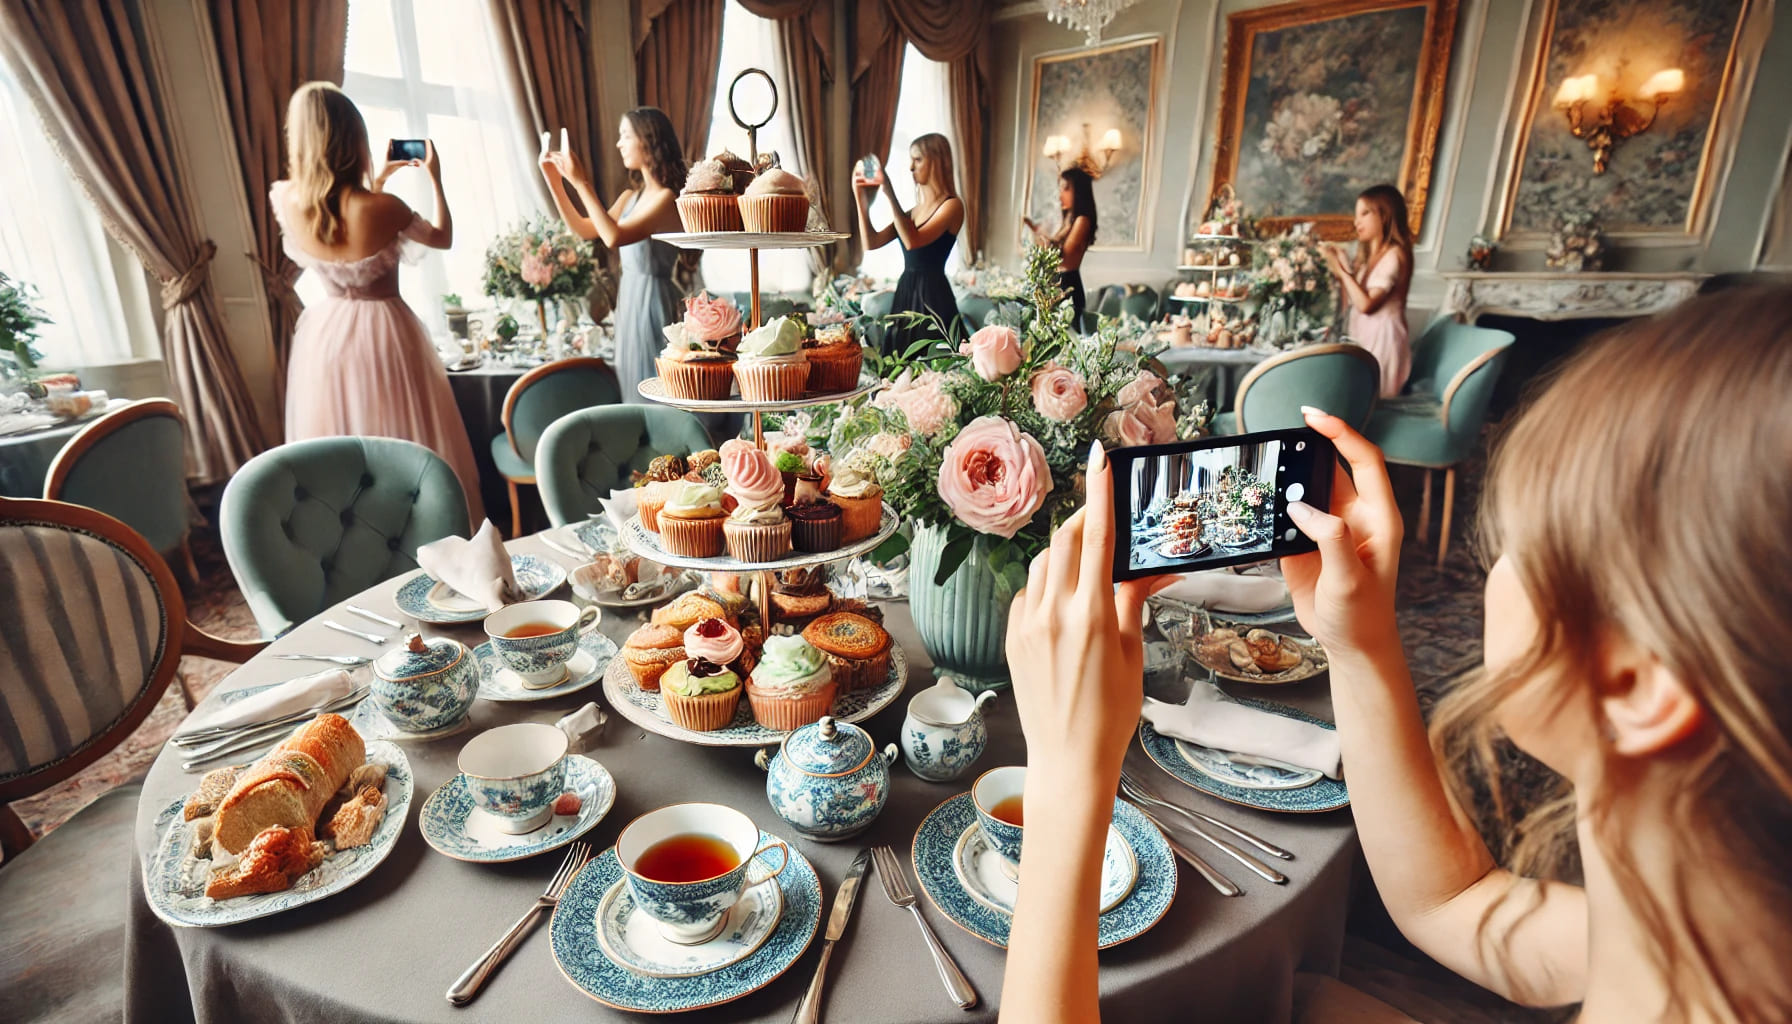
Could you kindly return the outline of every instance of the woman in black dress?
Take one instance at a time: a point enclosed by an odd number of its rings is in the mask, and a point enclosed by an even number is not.
[[[910,211],[900,208],[887,174],[880,172],[871,180],[856,168],[853,180],[858,229],[864,251],[871,252],[898,238],[904,251],[904,269],[895,289],[891,313],[914,312],[936,317],[951,333],[958,333],[956,301],[944,267],[965,217],[965,208],[956,191],[950,142],[942,135],[933,132],[915,139],[909,151],[911,173],[916,184],[916,203]],[[931,322],[921,325],[899,324],[890,331],[885,351],[899,351],[914,339],[940,335],[940,328]],[[893,225],[878,230],[871,227],[869,209],[873,193],[881,186],[893,211]]]
[[[1061,287],[1067,292],[1076,313],[1080,315],[1086,308],[1086,294],[1080,271],[1082,259],[1095,238],[1098,223],[1091,176],[1078,166],[1062,170],[1059,177],[1060,223],[1055,232],[1048,235],[1041,226],[1030,218],[1023,218],[1023,222],[1040,244],[1058,248],[1062,255],[1059,278]]]

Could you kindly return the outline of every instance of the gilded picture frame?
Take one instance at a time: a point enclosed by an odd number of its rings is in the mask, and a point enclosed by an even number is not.
[[[1297,223],[1312,222],[1320,238],[1351,239],[1355,195],[1370,185],[1391,181],[1406,196],[1412,232],[1419,233],[1429,194],[1456,27],[1458,0],[1304,0],[1228,15],[1221,100],[1211,196],[1229,182],[1265,232],[1278,234]]]

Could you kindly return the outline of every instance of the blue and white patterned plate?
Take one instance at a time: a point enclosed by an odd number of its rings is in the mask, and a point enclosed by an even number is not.
[[[577,793],[583,802],[577,815],[555,815],[547,824],[525,835],[510,835],[499,830],[494,820],[476,807],[466,785],[465,776],[457,773],[426,799],[419,812],[419,828],[429,846],[454,859],[483,863],[498,863],[518,860],[560,848],[576,839],[602,820],[614,804],[616,789],[611,775],[599,762],[572,753],[566,757],[566,790]]]
[[[284,891],[215,900],[204,894],[211,868],[210,862],[191,857],[193,822],[182,820],[183,798],[172,803],[157,816],[156,827],[162,838],[144,880],[147,901],[157,917],[177,927],[215,927],[235,924],[267,916],[323,899],[346,889],[368,875],[385,859],[399,840],[413,795],[413,779],[407,756],[394,744],[371,740],[365,745],[368,763],[385,763],[387,811],[368,845],[330,853],[321,864]]]
[[[974,822],[965,831],[954,848],[954,870],[966,893],[983,905],[1004,914],[1012,915],[1018,891],[1017,880],[1009,875],[1007,866],[990,846],[980,827]],[[1138,878],[1139,868],[1137,859],[1118,831],[1109,827],[1102,868],[1100,911],[1104,913],[1120,904],[1131,891]]]
[[[659,691],[643,691],[636,683],[623,658],[612,658],[604,677],[604,694],[612,706],[631,722],[647,730],[669,738],[706,746],[760,747],[778,745],[787,733],[765,728],[754,719],[749,702],[743,693],[732,724],[725,728],[707,732],[686,729],[672,722],[666,713]],[[907,677],[907,660],[900,646],[892,645],[889,673],[883,686],[837,695],[830,714],[838,721],[857,723],[874,716],[901,696]]]
[[[618,652],[617,644],[601,633],[594,630],[581,637],[578,652],[569,660],[567,677],[560,683],[540,689],[527,688],[517,674],[505,667],[488,642],[477,645],[473,650],[476,666],[481,675],[477,696],[485,700],[522,702],[545,700],[577,692],[598,681],[609,662]]]
[[[751,955],[771,937],[781,918],[783,906],[782,890],[772,881],[749,887],[729,914],[721,934],[708,942],[695,945],[677,944],[664,937],[651,917],[639,908],[624,878],[610,887],[598,911],[598,937],[604,953],[614,962],[640,975],[657,978],[693,977],[718,971]]]
[[[1176,751],[1191,767],[1217,782],[1248,790],[1291,790],[1311,785],[1325,776],[1319,771],[1288,766],[1251,763],[1233,760],[1226,752],[1177,739],[1174,743]]]
[[[455,592],[421,569],[401,586],[394,599],[399,611],[422,622],[434,624],[455,624],[483,620],[489,613],[484,605]],[[513,553],[511,560],[514,577],[524,600],[537,600],[552,592],[566,581],[566,568],[534,555]]]
[[[912,862],[924,893],[939,911],[970,933],[998,947],[1007,947],[1011,914],[986,905],[968,893],[955,868],[955,852],[961,838],[977,819],[969,791],[939,804],[921,823],[913,843]],[[1113,826],[1137,860],[1137,879],[1126,899],[1100,915],[1098,926],[1099,949],[1121,944],[1146,932],[1168,911],[1177,887],[1177,864],[1164,836],[1143,814],[1129,804],[1116,800]]]
[[[1141,746],[1152,761],[1169,774],[1190,787],[1226,801],[1263,810],[1296,813],[1314,813],[1334,810],[1348,806],[1349,796],[1345,782],[1322,776],[1310,785],[1292,789],[1250,789],[1226,783],[1196,770],[1180,752],[1175,741],[1158,733],[1149,722],[1142,721],[1139,730]],[[1334,725],[1284,705],[1233,697],[1240,704],[1333,729]]]
[[[550,931],[552,950],[558,968],[575,987],[599,1002],[618,1009],[652,1013],[668,1013],[707,1008],[736,1000],[771,983],[789,969],[810,945],[821,920],[822,896],[819,880],[811,864],[792,847],[787,868],[776,877],[785,907],[776,929],[759,949],[743,959],[711,973],[685,978],[649,978],[633,972],[606,957],[597,934],[599,908],[606,893],[623,877],[613,846],[588,863],[568,886],[551,918]],[[770,853],[762,853],[759,859],[767,869],[777,866]],[[761,832],[761,844],[777,837]]]

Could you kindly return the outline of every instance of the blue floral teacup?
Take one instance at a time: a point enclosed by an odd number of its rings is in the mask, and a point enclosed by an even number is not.
[[[1003,868],[1012,877],[1017,878],[1022,848],[1023,824],[1020,814],[1011,814],[1011,821],[997,815],[998,808],[1005,813],[1011,808],[1017,808],[1024,793],[1026,766],[1007,766],[989,770],[981,775],[973,786],[972,793],[978,824],[990,848],[996,852]]]
[[[512,604],[486,617],[484,627],[492,648],[504,665],[520,677],[524,686],[538,689],[557,685],[566,678],[568,661],[577,653],[580,634],[594,627],[601,616],[601,609],[593,605],[582,610],[572,602],[560,600],[540,600]]]
[[[553,802],[564,790],[564,763],[569,744],[568,736],[554,724],[518,723],[490,729],[469,741],[459,753],[458,765],[476,807],[492,817],[501,831],[520,835],[540,827],[553,817]]]
[[[656,924],[663,937],[677,944],[694,945],[709,941],[722,931],[729,913],[747,887],[774,879],[788,865],[789,851],[783,840],[763,835],[749,816],[720,804],[686,803],[664,807],[637,817],[617,836],[616,854],[637,904]],[[777,868],[755,860],[776,850]]]

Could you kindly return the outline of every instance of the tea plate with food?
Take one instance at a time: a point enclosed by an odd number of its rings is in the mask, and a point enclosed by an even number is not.
[[[496,822],[476,807],[465,776],[457,773],[426,799],[419,812],[419,830],[432,848],[454,859],[482,863],[510,862],[558,849],[580,837],[601,821],[614,805],[616,790],[613,778],[599,762],[571,753],[565,757],[565,792],[556,803],[554,816],[543,826],[525,834],[511,834],[499,829]]]
[[[651,977],[628,968],[607,955],[599,933],[606,898],[624,877],[614,846],[591,860],[569,884],[549,922],[552,953],[561,972],[575,987],[598,1002],[618,1009],[651,1013],[670,1013],[701,1009],[727,1003],[759,990],[784,974],[804,954],[819,927],[824,903],[820,883],[812,864],[792,848],[788,853],[788,865],[774,880],[784,907],[771,934],[748,955],[711,971],[687,977]],[[769,851],[754,860],[775,868],[777,860]],[[761,842],[773,842],[776,837],[762,833]]]
[[[1196,660],[1222,679],[1263,684],[1281,684],[1302,681],[1327,670],[1328,664],[1324,651],[1317,643],[1257,627],[1242,631],[1228,627],[1218,627],[1195,638],[1193,644]]]
[[[972,893],[960,875],[959,853],[968,832],[977,832],[977,813],[971,792],[966,792],[945,801],[928,814],[917,831],[912,848],[912,863],[921,887],[936,908],[961,928],[998,947],[1007,948],[1012,912],[1001,908],[1004,895],[986,892],[982,900]],[[1098,925],[1099,946],[1104,949],[1128,941],[1146,932],[1164,916],[1175,896],[1178,868],[1164,835],[1137,808],[1116,800],[1108,851],[1112,855],[1115,835],[1134,859],[1135,882],[1118,902],[1101,913]],[[1109,870],[1123,873],[1123,863],[1111,868],[1104,856],[1104,904],[1111,891]],[[1005,893],[1012,894],[1016,886],[1009,881]]]
[[[668,940],[638,905],[625,880],[618,880],[605,894],[599,908],[598,941],[609,960],[639,975],[657,978],[693,977],[714,972],[744,959],[759,949],[775,932],[783,912],[783,891],[773,880],[747,888],[726,918],[721,933],[704,944],[684,945]]]
[[[1142,721],[1139,730],[1140,744],[1152,761],[1167,773],[1189,787],[1229,802],[1262,810],[1293,813],[1319,813],[1349,806],[1349,795],[1345,783],[1322,775],[1309,784],[1293,788],[1266,788],[1241,786],[1197,769],[1179,748],[1179,742],[1156,731],[1148,721]],[[1285,705],[1234,697],[1240,704],[1332,729],[1332,724]]]
[[[462,595],[420,570],[401,586],[394,599],[399,611],[422,622],[434,624],[455,624],[483,620],[489,612],[483,603]],[[520,594],[518,601],[536,600],[546,596],[566,581],[567,571],[559,565],[535,555],[513,554],[511,558],[512,570]]]
[[[414,791],[409,759],[396,744],[365,740],[340,716],[326,714],[303,724],[259,761],[242,768],[222,768],[203,775],[194,793],[167,806],[155,819],[160,841],[144,880],[147,901],[157,917],[177,927],[217,927],[260,918],[324,899],[355,884],[374,870],[397,845]]]
[[[545,700],[567,695],[586,688],[599,680],[604,670],[617,653],[617,644],[601,633],[593,631],[580,637],[578,650],[567,663],[567,675],[561,682],[542,688],[531,687],[515,672],[503,665],[489,642],[476,646],[472,651],[480,676],[478,697],[497,702],[524,702]]]

